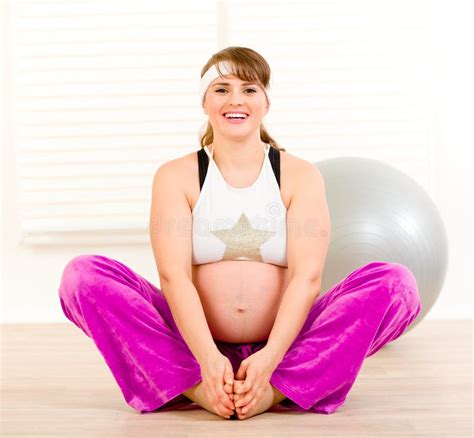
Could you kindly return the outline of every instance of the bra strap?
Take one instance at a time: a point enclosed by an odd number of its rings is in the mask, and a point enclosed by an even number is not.
[[[280,151],[274,147],[270,146],[269,156],[272,167],[279,187],[280,187]]]
[[[202,146],[201,149],[196,153],[198,154],[199,172],[200,188],[201,190],[207,173],[209,162],[209,158],[204,148]]]

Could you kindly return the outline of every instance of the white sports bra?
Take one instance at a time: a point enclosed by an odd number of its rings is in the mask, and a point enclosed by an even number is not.
[[[265,157],[259,176],[252,185],[242,188],[235,188],[227,183],[213,159],[213,153],[205,145],[204,149],[209,159],[209,163],[205,179],[198,199],[192,211],[193,220],[192,241],[192,264],[197,265],[225,260],[252,260],[287,267],[286,207],[282,199],[279,186],[269,158],[270,145],[265,143]]]

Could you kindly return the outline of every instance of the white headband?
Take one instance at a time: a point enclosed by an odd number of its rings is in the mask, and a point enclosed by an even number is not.
[[[206,92],[212,82],[220,76],[215,64],[209,68],[201,79],[200,82],[199,97],[200,95],[200,103],[202,106],[203,99]],[[223,75],[232,74],[232,72],[228,64],[223,61],[219,62],[219,67]],[[267,96],[268,102],[270,102],[270,91],[266,87],[265,92]]]

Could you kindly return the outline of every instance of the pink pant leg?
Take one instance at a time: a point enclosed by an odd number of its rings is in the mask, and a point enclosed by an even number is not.
[[[173,409],[192,404],[190,400],[180,394],[201,381],[200,366],[189,349],[176,326],[168,305],[161,291],[121,262],[101,255],[79,255],[72,259],[66,266],[63,272],[59,289],[60,304],[66,316],[70,320],[92,339],[104,358],[119,386],[127,403],[133,408],[142,413],[158,409],[163,410]]]
[[[361,368],[364,358],[371,356],[386,344],[398,338],[421,312],[421,304],[416,279],[408,268],[401,264],[376,261],[360,267],[316,300],[301,331],[272,375],[270,382],[288,398],[280,404],[294,410],[331,414],[343,404]]]

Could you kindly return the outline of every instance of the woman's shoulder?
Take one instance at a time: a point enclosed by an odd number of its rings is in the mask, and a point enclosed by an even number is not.
[[[287,208],[288,209],[295,193],[303,189],[304,190],[307,185],[308,177],[313,174],[319,174],[321,179],[322,177],[321,173],[315,164],[312,162],[293,154],[281,151],[281,194]],[[314,178],[309,180],[314,181]]]
[[[295,177],[299,175],[305,174],[305,173],[314,169],[319,173],[316,165],[312,162],[287,152],[282,152],[281,155],[282,159],[281,162],[285,161],[286,163],[288,173]]]
[[[171,160],[163,164],[170,168],[176,176],[176,182],[180,184],[188,200],[191,210],[200,194],[199,179],[198,149],[194,151]],[[291,153],[280,150],[280,169],[281,191],[286,205],[289,204],[294,188],[294,183],[299,175],[305,171],[311,163]]]
[[[189,188],[196,175],[198,175],[198,163],[196,150],[192,152],[164,162],[157,168],[156,172],[163,170],[173,177],[173,180],[185,191],[187,198]]]
[[[298,156],[288,152],[284,151],[280,151],[281,174],[285,174],[288,180],[295,181],[299,175],[301,175],[308,171],[311,167],[315,167],[313,163]]]
[[[172,166],[173,171],[176,176],[176,182],[181,185],[189,204],[190,208],[192,209],[199,194],[199,167],[197,150],[181,156],[167,162],[168,166]]]

